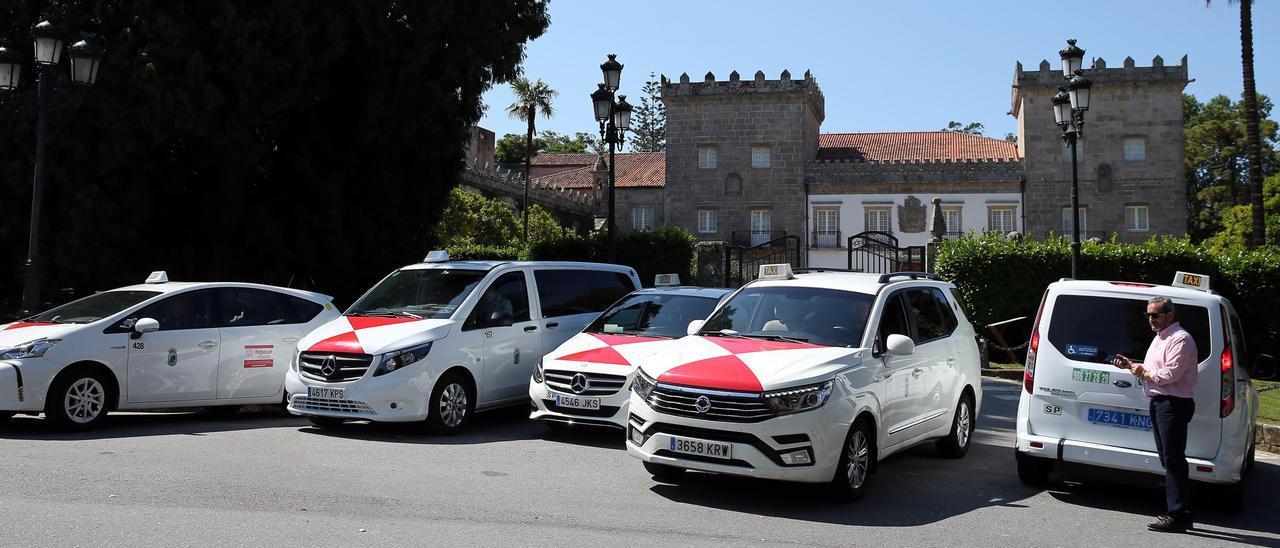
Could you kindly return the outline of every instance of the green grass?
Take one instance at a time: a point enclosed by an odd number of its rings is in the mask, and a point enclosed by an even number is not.
[[[1020,370],[1024,369],[1024,365],[1020,363],[1013,364],[1005,363],[990,362],[988,366],[992,369]]]
[[[1274,423],[1280,423],[1280,389],[1274,389],[1259,394],[1259,402],[1258,419],[1262,421]],[[1253,380],[1254,387],[1260,389],[1270,386],[1273,386],[1280,383],[1268,381]]]

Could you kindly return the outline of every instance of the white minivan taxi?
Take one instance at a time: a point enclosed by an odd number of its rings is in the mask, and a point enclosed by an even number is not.
[[[98,293],[54,308],[21,321],[0,326],[0,420],[17,413],[36,414],[43,412],[47,421],[65,429],[86,429],[101,423],[109,411],[206,406],[229,410],[245,404],[281,404],[284,375],[297,342],[310,330],[338,316],[329,296],[299,290],[255,284],[169,282],[165,272],[154,272],[145,283]]]
[[[629,386],[637,361],[656,352],[669,342],[686,335],[688,326],[693,320],[704,320],[722,299],[730,293],[731,289],[682,286],[661,286],[638,290],[624,297],[604,312],[582,331],[546,355],[536,367],[528,388],[532,407],[530,417],[554,428],[576,424],[625,428],[630,396]]]
[[[1229,502],[1238,502],[1246,472],[1253,463],[1258,396],[1250,381],[1248,367],[1251,362],[1239,317],[1229,300],[1207,290],[1208,276],[1178,274],[1176,281],[1181,287],[1129,282],[1063,280],[1047,286],[1032,330],[1017,418],[1015,454],[1021,481],[1033,485],[1044,485],[1052,471],[1089,473],[1104,469],[1150,474],[1152,479],[1164,475],[1152,433],[1152,423],[1141,379],[1107,362],[1116,353],[1141,362],[1154,336],[1145,318],[1147,300],[1158,295],[1171,299],[1175,306],[1175,318],[1196,342],[1198,366],[1194,417],[1189,425],[1186,452],[1192,480],[1223,486]]]
[[[526,403],[529,379],[546,350],[555,348],[580,331],[614,301],[641,286],[632,267],[597,263],[557,262],[450,261],[444,252],[432,252],[424,262],[393,271],[356,301],[343,315],[318,328],[301,340],[286,380],[290,411],[307,417],[317,426],[332,426],[347,420],[398,422],[424,421],[428,431],[451,434],[464,428],[476,411]]]
[[[737,291],[704,322],[690,327],[697,334],[672,341],[657,353],[640,361],[632,386],[626,448],[658,479],[672,479],[689,470],[823,484],[839,499],[852,500],[862,496],[880,459],[922,442],[936,440],[943,455],[957,458],[967,453],[981,400],[979,351],[974,332],[959,305],[954,286],[923,273],[870,274],[826,271],[792,273],[789,265],[762,265],[760,278]]]

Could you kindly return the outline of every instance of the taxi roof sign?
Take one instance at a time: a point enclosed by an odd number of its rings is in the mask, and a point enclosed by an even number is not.
[[[660,274],[656,275],[654,285],[657,286],[675,286],[680,284],[680,280],[678,274],[674,273],[669,274]]]
[[[760,266],[758,279],[765,280],[780,280],[793,279],[794,275],[790,263],[782,263],[780,264],[766,264]]]
[[[1179,271],[1175,273],[1174,279],[1171,285],[1177,287],[1181,287],[1210,292],[1210,276],[1206,275]]]
[[[169,279],[166,271],[152,271],[145,281],[146,284],[161,284],[169,282]]]
[[[447,251],[443,250],[434,250],[429,252],[422,262],[427,263],[447,262],[450,260]]]

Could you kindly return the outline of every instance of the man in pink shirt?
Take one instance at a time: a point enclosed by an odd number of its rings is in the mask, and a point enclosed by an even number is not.
[[[1194,414],[1194,391],[1197,380],[1197,348],[1194,340],[1175,320],[1175,306],[1166,296],[1149,299],[1146,310],[1146,317],[1151,328],[1156,334],[1141,363],[1119,355],[1112,363],[1118,367],[1129,370],[1143,381],[1146,395],[1150,397],[1150,407],[1155,443],[1162,465],[1166,470],[1166,485],[1167,513],[1148,526],[1150,530],[1164,532],[1184,532],[1192,527],[1190,495],[1189,469],[1185,454],[1189,424]]]

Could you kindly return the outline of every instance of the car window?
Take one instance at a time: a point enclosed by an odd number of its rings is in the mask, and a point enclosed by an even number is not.
[[[1231,347],[1236,363],[1245,364],[1251,364],[1246,343],[1238,316],[1230,314]]]
[[[122,322],[120,327],[131,329],[138,319],[151,318],[159,322],[159,331],[167,331],[210,328],[216,325],[213,319],[214,289],[204,289],[176,294],[146,306],[133,314]]]
[[[428,268],[399,270],[389,275],[347,310],[346,315],[385,316],[440,319],[450,318],[481,281],[488,275],[488,271],[470,269]]]
[[[282,295],[272,291],[248,288],[222,288],[218,290],[219,302],[219,327],[239,327],[277,325],[293,323],[294,314],[288,302],[282,299]]]
[[[717,303],[717,299],[704,297],[680,295],[642,294],[627,296],[604,312],[584,330],[589,333],[613,333],[676,338],[686,335],[688,324],[695,320],[705,319],[712,311]]]
[[[636,289],[631,279],[625,274],[607,271],[576,269],[541,269],[534,272],[543,317],[548,318],[569,315],[601,312],[622,297]]]
[[[1050,343],[1062,354],[1078,361],[1104,362],[1105,358],[1113,354],[1120,354],[1141,362],[1154,336],[1145,317],[1147,299],[1078,295],[1059,295],[1054,301],[1047,336]],[[1208,308],[1187,304],[1177,304],[1175,318],[1194,340],[1198,351],[1197,363],[1209,357],[1211,347]]]
[[[911,334],[904,308],[901,301],[902,297],[900,292],[889,297],[885,302],[880,321],[877,338],[880,351],[886,348],[888,335],[895,334],[911,337]]]
[[[904,293],[910,314],[910,320],[915,328],[915,336],[912,340],[918,345],[945,337],[948,333],[947,326],[934,293],[928,288],[907,289]]]
[[[155,291],[109,291],[85,297],[59,306],[26,319],[30,322],[69,323],[90,323],[120,312],[145,300],[161,294]]]
[[[497,318],[506,315],[511,317],[513,323],[528,321],[530,317],[528,295],[524,273],[517,271],[504,274],[496,279],[482,295],[467,323],[469,327],[480,327]]]
[[[799,340],[823,346],[850,347],[860,346],[870,309],[875,297],[868,294],[819,288],[791,286],[749,286],[738,292],[709,318],[699,333],[713,335],[729,330],[741,336]]]
[[[958,320],[950,303],[944,293],[939,288],[930,288],[930,292],[938,304],[943,324],[945,335],[949,335],[955,330],[958,325]]]
[[[289,323],[308,323],[324,310],[324,306],[318,303],[305,299],[282,294],[277,294],[284,302],[290,319]]]

